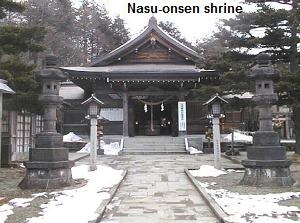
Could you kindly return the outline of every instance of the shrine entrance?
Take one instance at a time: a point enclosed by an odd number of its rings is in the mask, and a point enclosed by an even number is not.
[[[172,127],[173,123],[172,114],[172,107],[170,103],[162,103],[148,102],[144,103],[140,101],[136,100],[134,104],[134,127],[135,135],[139,136],[149,136],[168,135],[172,135]]]

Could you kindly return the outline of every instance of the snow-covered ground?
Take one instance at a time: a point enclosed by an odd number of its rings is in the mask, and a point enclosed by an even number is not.
[[[83,142],[84,140],[73,132],[69,132],[69,133],[63,136],[63,142]]]
[[[190,172],[192,176],[197,177],[216,177],[224,174],[228,174],[225,172],[217,169],[212,166],[208,165],[203,165],[197,170],[189,170],[189,172]]]
[[[272,193],[264,195],[242,195],[238,193],[234,193],[224,189],[212,189],[208,187],[212,185],[217,185],[214,183],[199,182],[200,184],[229,216],[225,219],[229,222],[236,223],[292,223],[299,222],[299,220],[292,220],[295,219],[300,219],[300,208],[293,206],[284,206],[279,204],[280,201],[288,200],[289,199],[300,198],[300,192]],[[199,170],[190,170],[190,172],[193,176],[202,177],[214,177],[218,176],[222,174],[226,174],[226,172],[218,170],[211,166],[205,165],[202,165]],[[233,172],[231,170],[227,172]]]
[[[249,135],[248,135],[238,132],[235,131],[234,133],[234,137],[233,137],[234,142],[239,142],[252,144],[253,142],[253,137]],[[229,142],[233,141],[232,140],[232,133],[229,134],[224,137],[225,141],[226,140]]]
[[[107,144],[103,141],[101,141],[100,149],[104,150],[104,154],[107,155],[118,155],[121,150],[121,148],[119,142],[114,142]],[[81,150],[76,153],[90,153],[90,143],[87,143]]]
[[[33,194],[31,198],[18,198],[10,200],[7,204],[0,206],[0,222],[4,222],[7,218],[7,216],[13,214],[13,209],[16,207],[24,207],[29,206],[31,201],[37,197],[42,196],[52,196],[51,200],[47,203],[41,206],[42,210],[39,217],[28,218],[26,223],[42,223],[65,222],[80,223],[94,220],[99,216],[95,212],[96,210],[103,200],[108,198],[111,196],[108,192],[111,188],[122,180],[122,176],[123,170],[116,170],[106,166],[97,166],[97,170],[90,172],[88,169],[88,165],[80,165],[72,168],[72,174],[74,179],[83,178],[87,180],[87,184],[82,187],[74,189],[64,190],[56,192]]]

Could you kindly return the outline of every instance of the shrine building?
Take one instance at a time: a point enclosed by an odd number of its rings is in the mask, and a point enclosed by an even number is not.
[[[82,134],[88,134],[89,130],[88,123],[85,117],[84,110],[80,104],[93,93],[104,103],[101,113],[102,119],[100,120],[105,135],[142,136],[166,135],[177,136],[189,134],[203,134],[207,125],[207,110],[203,108],[202,102],[191,97],[191,92],[204,84],[213,84],[218,82],[220,76],[215,71],[196,68],[199,57],[198,53],[173,38],[159,27],[156,19],[152,17],[144,31],[136,37],[85,67],[66,67],[62,68],[69,76],[70,82],[62,85],[62,95],[70,106],[65,109],[64,116],[64,132],[73,131]]]

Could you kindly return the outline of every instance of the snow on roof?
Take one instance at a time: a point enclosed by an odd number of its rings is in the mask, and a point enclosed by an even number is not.
[[[230,94],[223,96],[223,97],[227,99],[231,99],[236,97],[242,99],[251,99],[254,95],[253,93],[249,92],[245,92],[241,94]]]
[[[68,100],[83,99],[84,97],[84,90],[78,86],[76,85],[72,82],[63,82],[61,85],[59,92],[59,95],[65,99],[63,100]]]

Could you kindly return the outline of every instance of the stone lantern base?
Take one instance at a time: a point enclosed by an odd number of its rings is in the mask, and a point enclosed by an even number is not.
[[[292,186],[295,182],[291,175],[290,169],[289,168],[292,162],[289,160],[287,160],[285,147],[281,146],[279,137],[278,133],[271,131],[258,131],[253,136],[254,145],[247,148],[247,159],[242,161],[242,165],[245,167],[245,171],[244,176],[240,183],[241,185],[273,187]]]
[[[58,133],[48,132],[42,132],[37,134],[36,143],[37,148],[29,150],[29,161],[24,163],[26,168],[26,174],[24,178],[19,185],[20,188],[25,189],[53,189],[71,185],[73,181],[72,178],[71,169],[74,165],[74,162],[68,160],[68,149],[62,147],[62,135]]]
[[[26,169],[26,174],[22,181],[20,182],[19,187],[22,189],[52,189],[64,187],[69,186],[73,183],[71,168],[74,164],[74,161],[46,162],[29,162],[31,161],[25,163]]]
[[[265,186],[269,187],[284,186],[292,186],[295,182],[291,175],[289,168],[292,162],[286,159],[286,152],[284,146],[252,146],[247,149],[247,160],[243,160],[242,164],[245,168],[244,176],[240,183],[240,184],[244,185],[253,186]],[[267,142],[268,138],[264,141]]]
[[[242,160],[242,164],[245,168],[244,176],[240,183],[241,185],[256,186],[274,187],[291,186],[296,182],[292,177],[289,168],[292,162],[289,160]]]

